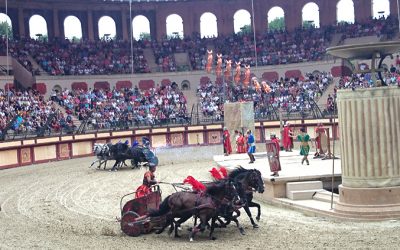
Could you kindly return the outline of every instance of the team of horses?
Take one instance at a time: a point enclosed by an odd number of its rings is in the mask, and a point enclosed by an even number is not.
[[[204,192],[192,191],[194,192],[182,191],[174,193],[166,197],[160,205],[159,209],[148,214],[150,218],[159,218],[164,215],[164,222],[156,232],[158,234],[162,233],[170,225],[169,233],[175,232],[175,237],[179,237],[178,230],[181,224],[194,216],[195,222],[190,234],[190,241],[192,241],[197,232],[203,231],[208,227],[210,230],[209,239],[216,239],[213,235],[215,227],[226,227],[231,221],[235,222],[241,234],[245,234],[243,227],[241,227],[237,218],[240,216],[239,208],[243,208],[249,217],[254,228],[258,227],[253,218],[249,208],[256,206],[258,210],[256,220],[260,220],[261,212],[260,205],[252,201],[254,192],[264,193],[264,184],[259,170],[253,169],[245,169],[239,166],[229,174],[227,178],[206,184],[206,188]],[[201,221],[197,226],[197,219]]]
[[[152,151],[147,147],[138,145],[130,147],[128,144],[122,143],[111,144],[111,143],[104,144],[100,144],[96,143],[93,147],[93,152],[97,159],[89,166],[92,167],[97,161],[99,164],[97,167],[99,170],[103,164],[106,170],[107,161],[111,160],[115,160],[115,164],[113,166],[110,171],[114,171],[123,166],[121,165],[128,166],[125,162],[127,160],[131,160],[132,168],[139,168],[141,164],[151,164],[158,165],[158,159]]]

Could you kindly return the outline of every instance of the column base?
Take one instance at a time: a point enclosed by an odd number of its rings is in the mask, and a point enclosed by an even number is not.
[[[334,209],[337,213],[350,218],[371,220],[382,219],[396,219],[400,218],[400,186],[393,187],[375,188],[354,188],[344,187],[343,185],[339,185],[339,200]]]

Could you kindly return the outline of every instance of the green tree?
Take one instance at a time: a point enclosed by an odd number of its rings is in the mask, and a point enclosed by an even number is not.
[[[12,29],[11,26],[8,22],[4,21],[5,22],[0,22],[0,36],[6,36],[8,32],[8,35],[11,39],[13,35],[12,33]]]
[[[268,29],[271,30],[285,30],[285,22],[284,17],[278,17],[276,18],[269,23],[268,24]]]
[[[252,32],[251,27],[250,25],[243,25],[245,26],[241,27],[239,32],[237,33],[242,34],[248,34]]]
[[[140,32],[139,39],[142,40],[151,40],[151,38],[150,33],[142,32],[141,34]]]
[[[306,21],[308,20],[301,22],[303,23],[303,27],[306,28],[315,28],[315,24],[314,21]]]

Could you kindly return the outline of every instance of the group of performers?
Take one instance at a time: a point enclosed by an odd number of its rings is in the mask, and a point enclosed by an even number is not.
[[[236,153],[247,153],[250,159],[250,163],[254,163],[255,159],[254,154],[256,150],[255,139],[255,138],[250,129],[246,130],[246,135],[243,135],[242,131],[235,130],[235,139],[234,137],[236,144]],[[223,133],[223,137],[224,155],[227,156],[232,153],[232,149],[229,130],[225,127],[224,126]]]

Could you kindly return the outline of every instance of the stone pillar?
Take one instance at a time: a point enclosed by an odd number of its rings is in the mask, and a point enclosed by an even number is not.
[[[18,20],[19,30],[19,34],[20,38],[21,38],[25,37],[26,33],[25,35],[25,24],[24,19],[23,10],[22,8],[18,8]]]
[[[127,26],[127,18],[128,20],[127,14],[125,10],[121,10],[121,14],[122,28],[122,39],[125,41],[130,41],[130,37],[131,31],[130,32],[131,27],[130,22]],[[131,22],[132,20],[129,21]]]
[[[93,13],[90,9],[87,13],[87,19],[88,35],[88,39],[92,41],[95,40],[94,35],[93,17]],[[98,27],[95,28],[98,29]],[[98,38],[99,37],[95,38],[98,39]]]
[[[60,37],[59,21],[58,10],[59,9],[53,9],[53,27],[54,37]]]
[[[232,149],[234,150],[235,141],[234,137],[235,137],[234,130],[243,131],[244,135],[245,135],[247,129],[251,129],[251,130],[255,136],[254,112],[254,106],[253,102],[237,102],[233,103],[224,103],[224,126],[228,129],[231,136]]]
[[[358,89],[356,91],[346,90],[338,92],[338,104],[342,166],[342,183],[339,187],[339,201],[335,208],[337,212],[365,217],[382,218],[400,217],[400,99],[400,88],[381,87],[380,88]]]

